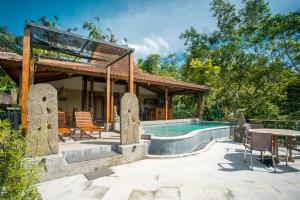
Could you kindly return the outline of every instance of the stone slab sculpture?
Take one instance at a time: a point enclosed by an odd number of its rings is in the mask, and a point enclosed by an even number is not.
[[[58,130],[58,112],[57,95],[57,91],[54,87],[49,84],[36,84],[29,88],[27,103],[27,112],[28,126],[26,138],[27,146],[27,156],[40,156],[58,153],[58,138],[57,134]]]
[[[231,113],[229,116],[230,119],[236,121],[236,125],[235,129],[234,138],[235,141],[241,142],[244,137],[245,137],[246,129],[246,121],[244,115],[244,109],[238,109],[235,113]]]
[[[120,117],[117,112],[117,108],[115,105],[113,108],[113,119],[112,126],[112,130],[116,132],[120,132]]]
[[[121,145],[126,145],[130,144],[139,143],[140,142],[139,123],[140,125],[139,114],[139,105],[138,100],[135,94],[127,93],[126,93],[122,96],[121,101],[121,106],[120,119],[121,123],[120,125],[121,141]]]

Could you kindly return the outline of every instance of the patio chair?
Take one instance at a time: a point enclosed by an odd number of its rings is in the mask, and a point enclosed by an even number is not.
[[[99,138],[101,138],[101,133],[104,129],[93,124],[91,114],[90,112],[75,112],[75,118],[76,126],[80,131],[80,137],[82,140],[82,136],[85,135],[89,137],[94,137],[87,133],[88,132],[98,132],[99,134]]]
[[[73,133],[71,129],[66,127],[65,114],[65,112],[59,111],[58,112],[58,135],[63,141],[63,136],[68,136],[70,140],[71,138],[72,133]]]
[[[267,133],[258,133],[250,132],[251,134],[251,136],[247,135],[246,136],[243,142],[243,143],[245,147],[244,158],[244,162],[246,162],[246,158],[247,150],[248,148],[250,151],[251,157],[251,167],[253,171],[253,164],[252,151],[256,151],[265,152],[267,151],[271,153],[272,161],[275,173],[276,171],[275,163],[274,156],[275,156],[273,151],[272,144],[272,135]]]

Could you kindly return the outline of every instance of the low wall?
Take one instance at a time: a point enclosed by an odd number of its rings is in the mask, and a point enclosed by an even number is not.
[[[229,137],[233,130],[232,126],[224,126],[220,127],[217,127],[198,130],[193,131],[187,134],[181,136],[171,137],[156,137],[152,136],[148,152],[149,155],[172,155],[183,154],[199,150],[206,146],[211,140],[219,138]]]
[[[143,143],[128,145],[108,145],[85,149],[77,150],[66,151],[55,155],[51,155],[44,157],[46,170],[40,174],[40,181],[43,182],[63,177],[90,172],[105,167],[110,167],[128,163],[133,162],[140,160],[145,159],[147,154],[147,147],[146,143],[142,142]],[[112,151],[117,152],[112,156],[102,158],[89,160],[73,163],[68,163],[66,160],[67,157],[78,156],[88,156],[92,154],[96,154],[104,152],[109,152]]]

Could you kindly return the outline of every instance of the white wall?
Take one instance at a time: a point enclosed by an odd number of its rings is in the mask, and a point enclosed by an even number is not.
[[[82,77],[73,77],[65,79],[49,82],[48,83],[52,85],[57,89],[63,87],[67,89],[82,90],[82,87],[83,83]],[[95,82],[94,85],[94,91],[101,92],[105,92],[106,84],[107,83],[103,83]],[[122,93],[126,92],[126,86],[124,85],[115,84],[113,90],[117,93]],[[141,87],[139,87],[140,91],[139,90],[140,94],[151,95],[152,95],[156,96],[157,95],[153,92]],[[87,85],[88,91],[90,87],[90,82],[88,82]]]
[[[58,101],[58,106],[59,108],[63,108],[66,112],[72,112],[74,108],[77,108],[77,110],[81,110],[82,102],[82,89],[83,81],[82,77],[73,77],[65,79],[49,82],[48,83],[50,84],[58,90],[59,88],[64,87],[66,91],[67,95],[67,100],[65,101]],[[147,98],[157,98],[157,94],[144,88],[140,86],[139,89],[139,103],[142,110],[143,110],[145,106],[149,108],[155,107],[152,104],[144,105],[144,99]],[[94,85],[94,91],[97,92],[103,92],[104,94],[105,90],[106,84],[104,83],[95,82]],[[121,85],[115,84],[113,90],[116,93],[122,93],[126,92],[126,87],[125,85]],[[89,81],[87,85],[88,91],[90,88],[90,82]]]

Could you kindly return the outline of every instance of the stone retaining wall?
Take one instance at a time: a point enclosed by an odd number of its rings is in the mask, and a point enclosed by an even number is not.
[[[113,156],[104,158],[85,161],[70,164],[65,160],[66,156],[72,156],[76,155],[85,154],[88,152],[95,153],[99,152],[99,148],[84,150],[73,150],[70,152],[66,152],[55,155],[47,156],[45,158],[47,171],[40,173],[40,181],[43,182],[63,177],[86,173],[91,171],[105,167],[110,167],[114,166],[128,163],[140,160],[145,159],[147,154],[147,145],[144,143],[138,143],[140,144],[124,145],[117,145],[117,151],[119,155],[117,154]],[[112,146],[112,150],[116,149]]]

